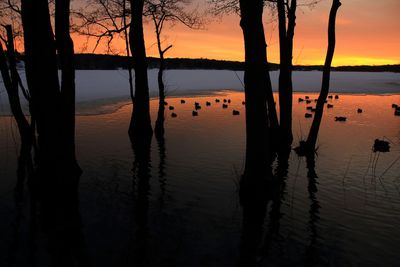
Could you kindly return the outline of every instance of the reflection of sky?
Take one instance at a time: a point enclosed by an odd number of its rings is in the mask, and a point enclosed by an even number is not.
[[[333,63],[335,65],[382,64],[400,64],[400,38],[397,33],[400,26],[400,21],[397,14],[400,9],[400,2],[396,0],[368,1],[357,0],[349,1],[343,0],[337,16],[337,48]],[[170,43],[175,46],[168,52],[167,56],[172,57],[210,58],[234,60],[243,60],[243,45],[242,34],[239,24],[239,18],[235,15],[230,15],[220,18],[210,16],[207,20],[206,30],[189,30],[180,25],[165,28],[164,36],[165,44]],[[294,58],[294,64],[322,64],[325,56],[326,46],[326,28],[331,1],[323,0],[312,9],[303,6],[299,7],[297,14],[298,19],[295,37]],[[269,61],[279,62],[278,32],[276,23],[266,11],[265,20],[266,38],[268,42]],[[145,25],[146,44],[149,56],[157,56],[154,32],[151,23]],[[82,38],[74,38],[78,52],[82,47]],[[124,44],[122,40],[115,43],[117,50],[123,51]],[[204,8],[206,0],[197,0],[194,5]],[[73,4],[78,4],[79,0],[75,0]],[[96,53],[105,52],[100,49]]]

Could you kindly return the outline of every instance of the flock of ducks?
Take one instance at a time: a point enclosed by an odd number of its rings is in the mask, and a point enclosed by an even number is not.
[[[199,102],[194,102],[194,109],[192,112],[192,116],[198,116],[199,114],[198,110],[200,110],[203,108],[202,107]],[[222,102],[223,102],[222,107],[223,109],[227,109],[229,104],[232,102],[231,99],[223,99]],[[233,110],[232,113],[232,115],[236,116],[241,114],[240,113],[238,110]],[[211,102],[206,100],[205,105],[207,107],[211,106]],[[172,112],[171,115],[172,118],[176,118],[177,116],[178,115],[174,112]],[[175,107],[170,105],[171,106],[168,107],[170,111],[175,110]],[[215,103],[220,103],[221,101],[219,98],[215,99]],[[186,100],[182,99],[180,101],[181,104],[185,104],[186,102]],[[167,106],[169,104],[166,102],[163,104]],[[245,105],[245,103],[243,100],[242,105]]]
[[[304,98],[298,98],[298,102],[304,102],[307,104],[309,104],[313,102],[318,102],[318,99],[315,99],[311,100],[309,96],[305,96]],[[345,122],[347,119],[347,117],[343,116],[336,116],[335,119],[335,121]],[[311,106],[306,106],[306,110],[310,111],[311,112],[316,112],[316,108]],[[328,95],[328,99],[333,99],[337,100],[339,99],[339,95]],[[330,109],[334,107],[334,105],[327,102],[329,101],[325,100],[325,103],[327,103],[327,108]],[[305,113],[305,118],[312,118],[312,113]],[[361,113],[364,111],[360,108],[358,108],[357,111],[357,113]]]
[[[199,114],[198,110],[201,110],[202,107],[199,102],[194,102],[194,109],[192,112],[192,116],[198,116]],[[318,99],[311,100],[309,96],[305,96],[304,98],[299,97],[298,100],[299,103],[304,102],[307,104],[318,101]],[[394,116],[400,116],[400,106],[396,104],[392,104],[392,108],[394,108]],[[227,109],[229,104],[232,102],[231,99],[222,99],[222,109]],[[335,116],[335,121],[344,122],[348,119],[344,116]],[[316,108],[311,106],[306,106],[306,110],[312,112],[316,112]],[[338,100],[340,95],[329,95],[327,99],[333,99]],[[327,103],[327,108],[330,109],[334,107],[334,105],[325,100],[325,103]],[[241,114],[238,110],[233,110],[232,115],[236,116]],[[312,113],[305,113],[305,118],[312,118]],[[205,105],[207,107],[211,106],[211,102],[206,100]],[[176,118],[177,114],[174,112],[172,112],[171,115],[172,118]],[[364,111],[360,108],[358,108],[356,113],[361,113]],[[181,104],[185,104],[187,100],[181,99],[180,102]],[[221,101],[220,99],[216,98],[214,103],[220,103]],[[169,106],[169,110],[173,110],[176,108],[173,106]],[[245,105],[245,101],[242,101],[242,105]],[[164,101],[164,105],[168,105],[168,103]]]

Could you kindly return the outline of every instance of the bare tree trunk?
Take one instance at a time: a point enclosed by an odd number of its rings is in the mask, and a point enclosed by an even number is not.
[[[328,45],[326,57],[325,62],[323,69],[323,73],[321,90],[317,102],[315,115],[313,120],[307,140],[305,144],[307,153],[314,153],[319,130],[323,114],[324,105],[326,100],[329,93],[330,74],[330,70],[335,48],[336,41],[335,36],[335,29],[336,17],[337,11],[341,5],[340,0],[333,0],[332,6],[330,11],[328,27]]]
[[[293,49],[293,45],[294,35],[296,23],[296,18],[297,0],[292,0],[291,3],[290,8],[288,12],[288,19],[287,40],[287,44],[288,58],[290,78],[289,81],[291,85],[292,83],[292,71]]]
[[[59,0],[55,1],[56,9],[55,21],[57,40],[55,40],[51,23],[48,0],[38,0],[34,2],[26,0],[21,0],[21,11],[24,34],[25,62],[26,76],[30,94],[31,112],[35,121],[38,138],[38,145],[36,177],[40,179],[40,186],[44,194],[43,198],[54,198],[57,191],[70,186],[75,187],[79,179],[81,171],[76,161],[75,150],[75,93],[73,55],[73,43],[69,35],[69,1]],[[58,75],[57,48],[59,53],[62,73],[62,82],[60,87]]]
[[[129,38],[127,29],[126,14],[127,16],[126,1],[128,0],[123,0],[123,21],[125,40],[125,44],[126,54],[128,58],[128,63],[127,67],[128,71],[129,78],[128,76],[129,82],[130,95],[132,103],[133,105],[135,101],[133,84],[132,73],[132,68],[131,63],[129,59],[130,57]]]
[[[131,5],[132,19],[130,29],[130,45],[133,58],[133,64],[135,72],[135,103],[133,107],[131,122],[128,132],[131,138],[143,138],[148,141],[151,140],[152,132],[149,102],[149,93],[147,69],[147,63],[143,30],[143,18],[142,18],[144,2],[143,0],[131,0]]]
[[[70,0],[56,0],[55,5],[55,33],[57,49],[60,61],[61,73],[61,105],[62,109],[61,111],[63,142],[62,141],[63,151],[62,153],[65,158],[65,163],[72,167],[68,167],[71,171],[79,173],[81,171],[76,160],[75,143],[75,79],[74,56],[74,51],[73,42],[70,36],[69,30],[70,28],[69,20],[70,8]]]
[[[20,153],[18,157],[17,180],[16,192],[21,192],[18,188],[23,188],[23,183],[25,179],[25,173],[29,166],[31,158],[31,153],[33,137],[29,123],[22,110],[18,90],[18,86],[19,76],[16,67],[15,55],[13,37],[11,25],[6,25],[8,43],[7,48],[8,60],[9,66],[7,66],[6,57],[2,46],[0,42],[0,71],[2,75],[4,84],[7,92],[11,110],[17,124],[21,141]],[[8,69],[10,69],[11,77],[10,74]]]
[[[269,127],[271,131],[271,137],[273,138],[277,137],[279,129],[279,125],[276,108],[276,104],[273,95],[272,86],[269,72],[268,61],[266,69],[267,71],[266,77],[267,87],[266,92],[267,96],[268,124]]]
[[[280,56],[279,94],[280,116],[280,130],[281,144],[283,148],[290,147],[293,141],[292,126],[292,94],[293,90],[292,77],[292,64],[293,42],[295,23],[296,16],[295,15],[297,3],[296,0],[291,1],[290,8],[288,3],[286,2],[287,8],[285,8],[285,0],[278,0],[277,3],[278,10],[279,28]],[[287,30],[286,27],[286,9],[288,9],[287,18],[288,16]]]
[[[164,53],[162,50],[161,46],[160,33],[157,26],[156,22],[154,21],[156,25],[156,30],[157,44],[160,58],[159,61],[158,81],[159,93],[159,106],[156,123],[155,128],[156,135],[161,136],[164,134],[164,116],[165,104],[164,106],[165,98],[165,88],[163,80],[163,73],[165,66],[164,57]]]
[[[10,105],[11,111],[17,123],[21,139],[21,145],[22,147],[26,146],[26,149],[30,151],[32,142],[32,136],[30,132],[30,125],[23,112],[21,106],[18,89],[18,75],[16,67],[14,47],[11,25],[6,25],[8,40],[7,48],[8,60],[9,66],[7,66],[7,62],[5,54],[2,46],[0,43],[0,68],[3,79],[4,84],[7,92]]]
[[[271,112],[270,106],[267,107],[267,103],[268,95],[272,93],[267,62],[266,44],[262,22],[263,4],[263,0],[252,1],[240,0],[241,18],[240,24],[244,35],[245,55],[245,72],[244,76],[246,111],[246,155],[245,172],[244,176],[251,176],[257,174],[261,177],[265,177],[270,171],[267,163],[269,160],[269,153],[271,153],[271,145],[269,141],[271,134],[268,127],[268,113]]]
[[[166,49],[162,49],[161,44],[161,33],[164,20],[163,18],[158,24],[154,15],[153,16],[153,21],[155,26],[156,32],[157,44],[159,55],[159,67],[158,76],[159,98],[159,106],[157,118],[155,128],[156,135],[164,135],[164,116],[165,104],[164,106],[165,98],[165,86],[163,80],[163,73],[165,69],[165,64],[164,55],[173,45],[169,45]]]
[[[38,166],[40,170],[50,173],[56,169],[59,158],[59,139],[61,135],[60,94],[56,55],[56,47],[50,21],[49,9],[47,0],[39,0],[35,1],[25,0],[21,0],[21,11],[24,34],[25,60],[25,68],[27,81],[31,98],[31,111],[36,121],[38,137]]]
[[[155,134],[158,136],[163,136],[164,132],[165,108],[164,101],[165,103],[165,89],[163,81],[164,60],[162,55],[162,60],[160,56],[160,67],[158,72],[158,76],[159,96],[159,105],[156,122],[155,127]]]
[[[35,180],[29,183],[31,199],[32,217],[35,218],[36,201],[40,202],[41,228],[45,230],[49,241],[50,259],[51,265],[58,266],[62,265],[87,266],[84,252],[83,237],[80,230],[80,221],[78,207],[78,182],[80,171],[76,161],[75,152],[75,93],[73,55],[73,43],[69,35],[69,0],[55,0],[56,10],[55,21],[57,41],[55,40],[50,19],[48,0],[21,0],[21,6],[24,35],[26,77],[31,97],[32,109],[37,126],[38,140],[38,163]],[[57,48],[60,56],[62,75],[61,89],[59,84],[57,60]]]
[[[165,98],[165,86],[163,80],[163,74],[165,67],[165,63],[163,54],[161,54],[160,60],[160,64],[158,74],[158,83],[159,91],[160,101],[162,97],[163,101]]]

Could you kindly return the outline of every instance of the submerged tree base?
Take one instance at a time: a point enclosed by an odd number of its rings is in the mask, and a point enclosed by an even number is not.
[[[136,141],[141,142],[147,142],[151,140],[153,134],[153,130],[151,124],[150,117],[149,113],[146,112],[144,116],[142,115],[138,116],[138,114],[133,113],[136,111],[132,110],[132,113],[129,126],[128,133],[131,143],[135,143]]]
[[[316,153],[317,149],[313,146],[311,145],[306,141],[300,141],[298,146],[293,149],[296,153],[298,156],[303,157],[312,156]]]

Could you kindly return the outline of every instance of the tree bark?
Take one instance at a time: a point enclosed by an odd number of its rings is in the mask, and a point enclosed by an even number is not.
[[[271,131],[271,137],[276,138],[278,134],[279,129],[279,125],[276,108],[276,105],[273,94],[271,81],[269,72],[268,61],[267,63],[266,69],[267,73],[265,78],[266,78],[267,85],[266,89],[267,99],[268,121],[268,125]]]
[[[269,141],[271,134],[268,125],[269,115],[273,110],[272,106],[267,104],[268,99],[272,96],[272,90],[267,62],[266,44],[262,22],[263,4],[263,0],[252,1],[240,0],[241,19],[240,24],[243,32],[245,51],[245,72],[244,76],[246,111],[246,159],[244,176],[251,176],[256,175],[262,177],[270,173],[268,165],[269,157],[269,153],[271,153],[271,145]]]
[[[75,79],[74,56],[74,51],[73,42],[70,36],[69,30],[70,28],[69,18],[70,12],[70,0],[56,0],[55,5],[55,33],[57,50],[60,61],[61,75],[61,113],[62,117],[63,156],[65,157],[65,161],[74,166],[75,170],[79,172],[80,170],[76,160],[75,143]]]
[[[163,73],[165,66],[164,56],[164,52],[161,47],[160,30],[159,25],[156,20],[154,16],[153,17],[153,21],[155,25],[156,31],[157,44],[159,55],[159,67],[158,76],[159,98],[159,106],[156,123],[155,128],[156,135],[161,136],[164,134],[164,116],[165,104],[164,106],[165,98],[165,88],[163,80]]]
[[[159,96],[159,104],[156,122],[155,125],[155,134],[158,136],[162,136],[164,135],[164,131],[165,111],[165,104],[164,106],[165,100],[165,89],[163,81],[164,60],[160,58],[160,67],[158,72],[158,76]]]
[[[128,10],[127,11],[126,5],[126,1],[128,0],[123,0],[123,19],[125,43],[126,54],[129,60],[130,56],[129,39],[128,34],[126,18]],[[133,84],[132,73],[132,67],[131,62],[128,61],[127,70],[128,68],[128,78],[129,82],[130,96],[132,103],[133,105],[135,101]]]
[[[317,139],[322,118],[323,114],[324,105],[326,100],[329,93],[330,73],[331,65],[334,53],[336,41],[335,32],[336,15],[338,10],[341,5],[340,0],[333,0],[332,5],[330,12],[328,26],[328,45],[326,57],[325,62],[323,69],[323,73],[321,89],[317,102],[315,115],[312,123],[308,137],[306,143],[306,149],[308,153],[314,153]]]
[[[56,48],[50,20],[49,9],[47,0],[39,0],[35,1],[25,0],[21,0],[21,11],[24,34],[25,62],[26,77],[31,98],[31,111],[36,121],[38,138],[38,153],[37,157],[38,163],[38,167],[44,166],[51,169],[56,167],[60,149],[58,140],[61,136],[60,119],[60,90],[59,86],[56,53]]]
[[[133,107],[131,122],[129,128],[129,136],[134,139],[132,140],[144,138],[148,140],[151,139],[152,133],[149,102],[149,93],[147,69],[147,63],[144,38],[143,29],[143,18],[142,18],[144,2],[143,0],[131,0],[131,5],[132,19],[130,29],[130,44],[133,60],[133,65],[135,73],[135,103]]]
[[[55,0],[56,12],[55,16],[56,40],[53,31],[50,18],[48,0],[39,0],[35,1],[21,0],[21,11],[24,34],[25,60],[26,77],[31,98],[31,114],[35,120],[38,139],[37,167],[36,171],[37,177],[41,179],[42,188],[55,188],[52,192],[48,191],[44,192],[48,197],[54,197],[55,192],[62,187],[70,186],[75,187],[81,173],[80,169],[76,161],[75,150],[75,86],[74,81],[75,77],[73,59],[73,43],[69,33],[69,0]],[[57,57],[57,50],[60,57],[62,75],[61,88],[59,83]],[[43,186],[49,183],[53,186]]]
[[[163,19],[159,22],[161,23],[157,23],[156,19],[153,15],[153,20],[155,25],[156,31],[157,44],[159,55],[159,67],[158,76],[159,98],[159,106],[157,118],[155,128],[156,135],[163,135],[164,133],[164,117],[165,104],[164,106],[165,98],[165,86],[163,80],[163,73],[165,69],[165,65],[164,54],[173,46],[171,45],[170,45],[164,49],[162,49],[161,44],[161,35]]]
[[[296,23],[296,18],[297,0],[292,0],[291,3],[290,8],[288,11],[288,20],[287,39],[288,59],[289,64],[289,69],[290,75],[292,71],[293,50],[293,45],[294,35]],[[292,83],[291,75],[290,76],[290,83]]]
[[[17,124],[20,136],[21,143],[19,157],[18,155],[17,182],[17,193],[18,189],[23,187],[23,183],[25,179],[25,170],[29,169],[31,157],[31,152],[33,140],[33,136],[30,125],[23,112],[21,106],[18,89],[19,76],[16,67],[15,55],[13,37],[11,25],[6,25],[7,37],[8,41],[7,48],[7,55],[9,66],[7,66],[6,58],[1,42],[0,45],[0,70],[7,93],[10,105],[11,111]]]
[[[280,129],[281,145],[283,148],[290,147],[293,141],[292,126],[292,94],[293,90],[292,77],[292,65],[293,43],[295,23],[296,16],[295,15],[297,3],[296,0],[292,0],[289,8],[288,2],[285,9],[285,0],[277,0],[278,15],[279,23],[280,60],[279,89],[280,120]],[[287,13],[288,22],[286,27],[286,9]]]
[[[7,62],[5,54],[2,46],[0,43],[0,69],[3,79],[4,84],[7,92],[10,105],[11,111],[16,121],[19,131],[21,139],[21,143],[22,147],[27,146],[26,148],[30,150],[32,142],[32,136],[30,133],[30,126],[28,121],[23,113],[20,101],[18,89],[18,75],[16,67],[13,39],[11,25],[6,26],[8,39],[7,50],[7,55],[9,66],[7,66]]]

